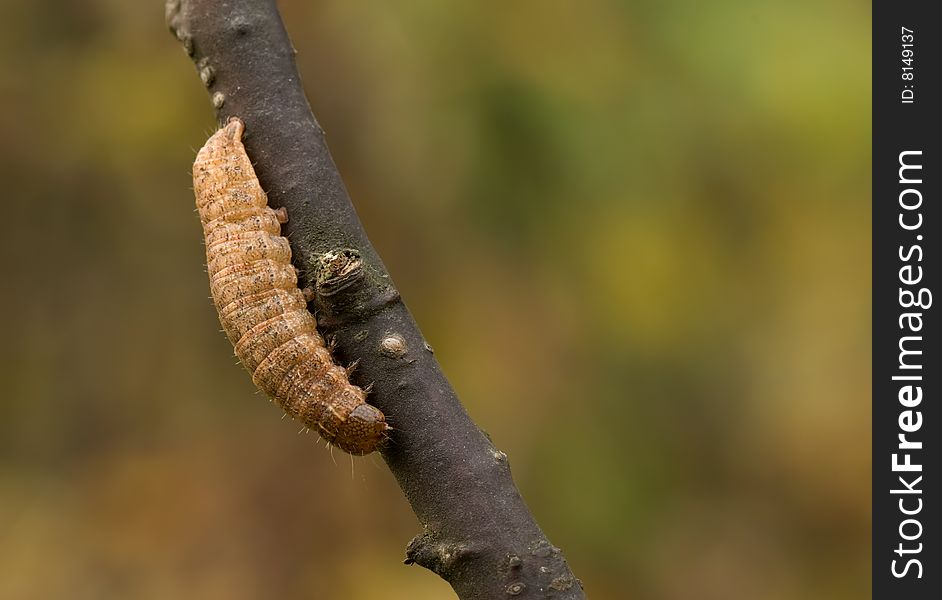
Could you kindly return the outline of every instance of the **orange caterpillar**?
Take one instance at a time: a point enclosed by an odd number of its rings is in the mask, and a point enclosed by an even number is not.
[[[231,118],[226,126],[212,135],[197,155],[193,168],[194,193],[204,232],[211,292],[223,329],[234,346],[237,357],[252,374],[253,382],[274,399],[289,415],[315,430],[328,442],[355,456],[376,451],[389,427],[382,412],[366,402],[366,392],[349,382],[346,369],[334,363],[316,326],[316,318],[307,310],[305,296],[297,286],[297,274],[291,263],[291,250],[286,238],[280,236],[281,224],[288,221],[285,209],[271,210],[241,140],[245,125],[237,118]]]

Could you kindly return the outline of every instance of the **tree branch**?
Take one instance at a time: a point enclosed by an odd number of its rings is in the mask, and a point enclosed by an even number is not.
[[[166,0],[167,23],[196,64],[200,76],[209,91],[220,125],[233,114],[247,123],[244,142],[271,206],[288,208],[289,220],[283,231],[290,240],[302,287],[312,286],[318,292],[314,307],[324,334],[336,341],[335,357],[347,365],[357,360],[356,383],[373,385],[368,401],[383,410],[394,429],[382,453],[424,529],[408,545],[405,563],[423,565],[448,581],[462,600],[504,598],[584,598],[581,584],[572,574],[560,550],[550,544],[531,515],[513,483],[507,459],[473,423],[461,405],[362,228],[304,94],[294,60],[295,54],[273,0]]]

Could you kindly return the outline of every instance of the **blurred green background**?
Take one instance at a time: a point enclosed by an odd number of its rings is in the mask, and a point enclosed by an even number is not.
[[[595,599],[852,599],[870,593],[870,2],[645,1],[475,2],[281,1],[309,96],[364,224],[470,413],[509,456],[517,482],[538,520]],[[293,598],[432,599],[453,597],[447,583],[400,560],[418,525],[381,459],[333,460],[256,392],[218,327],[204,271],[201,234],[190,191],[189,164],[214,126],[210,104],[189,59],[167,31],[160,0],[5,0],[0,7],[0,167],[6,191],[2,202],[3,314],[0,413],[0,599],[60,598],[223,599]]]

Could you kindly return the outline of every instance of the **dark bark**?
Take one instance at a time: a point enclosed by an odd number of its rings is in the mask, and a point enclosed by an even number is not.
[[[363,230],[302,89],[292,48],[274,0],[167,0],[167,21],[194,62],[215,106],[220,124],[235,115],[246,123],[245,145],[272,206],[288,208],[289,220],[284,229],[292,247],[302,284],[318,290],[314,307],[325,335],[336,340],[335,357],[345,365],[357,361],[354,383],[371,384],[370,402],[385,412],[393,429],[382,453],[424,529],[407,545],[406,563],[423,565],[448,581],[461,599],[528,598],[584,598],[581,584],[572,574],[561,552],[546,539],[516,489],[506,457],[470,419],[457,398]]]

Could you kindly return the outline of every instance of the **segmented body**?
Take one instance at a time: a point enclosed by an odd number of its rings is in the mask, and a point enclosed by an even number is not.
[[[241,141],[244,124],[234,117],[208,140],[196,157],[193,168],[195,198],[204,232],[211,292],[224,330],[243,365],[250,371],[254,383],[274,399],[287,413],[345,451],[357,455],[370,453],[378,447],[388,427],[381,411],[366,403],[366,392],[349,382],[346,369],[334,363],[299,288],[287,239],[280,235],[285,213],[270,208]]]

